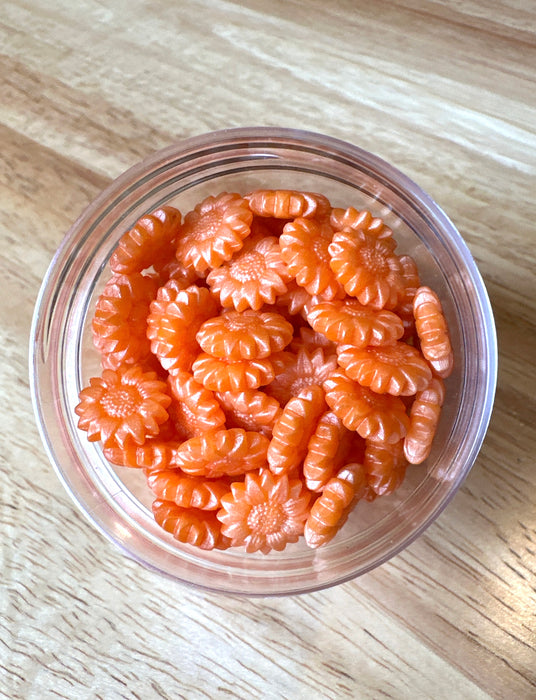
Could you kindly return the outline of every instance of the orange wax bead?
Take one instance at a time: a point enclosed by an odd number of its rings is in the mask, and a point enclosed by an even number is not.
[[[376,495],[380,496],[389,494],[396,490],[402,482],[406,473],[407,463],[404,454],[404,440],[390,444],[367,439],[365,451],[364,465],[366,470],[368,484]]]
[[[388,393],[397,396],[402,395],[406,396],[413,395],[427,386],[431,380],[432,374],[430,368],[418,350],[403,342],[399,341],[391,345],[376,347],[357,348],[351,345],[340,345],[337,351],[339,365],[344,368],[348,376],[352,379],[380,394]]]
[[[288,190],[258,190],[246,196],[251,210],[257,216],[281,219],[294,219],[298,217],[316,218],[320,219],[328,215],[331,207],[328,199],[321,194]]]
[[[130,230],[123,235],[110,259],[110,266],[113,272],[121,274],[129,274],[141,271],[152,266],[163,258],[169,257],[171,250],[171,244],[179,231],[181,224],[181,214],[179,210],[170,206],[165,206],[140,218]]]
[[[333,476],[343,465],[347,458],[351,447],[354,433],[345,428],[341,419],[329,410],[322,415],[309,441],[305,458],[303,464],[303,474],[307,488],[313,491],[320,491]]]
[[[214,512],[190,508],[183,508],[170,501],[160,500],[155,500],[152,507],[155,520],[162,528],[173,535],[179,542],[189,544],[205,550],[220,549],[226,549],[230,544],[230,540],[221,533],[221,525]]]
[[[329,480],[322,493],[313,504],[305,525],[304,532],[307,545],[312,548],[316,548],[327,543],[335,536],[347,519],[349,513],[357,501],[365,495],[367,484],[366,474],[363,465],[356,463],[351,463],[342,468],[335,477]]]
[[[244,546],[246,553],[259,551],[266,554],[272,550],[281,551],[290,543],[296,542],[302,533],[309,511],[310,494],[299,479],[290,479],[285,475],[276,476],[267,469],[261,469],[255,472],[250,472],[246,475],[243,483],[232,483],[231,493],[224,495],[221,500],[222,507],[216,515],[222,524],[221,532],[231,540],[232,546]]]
[[[379,239],[373,234],[358,230],[345,229],[334,234],[329,249],[331,260],[330,264],[338,280],[344,287],[346,293],[357,298],[364,305],[368,305],[377,310],[384,308],[393,309],[404,291],[404,283],[402,275],[402,267],[398,258],[393,251],[395,245],[392,238]]]
[[[286,351],[274,354],[270,357],[275,373],[275,378],[265,389],[266,393],[276,398],[283,407],[291,398],[296,396],[305,388],[317,385],[321,386],[337,366],[337,359],[335,355],[319,348],[313,351],[304,349],[298,349],[297,353]]]
[[[444,399],[444,384],[440,377],[434,377],[426,388],[417,394],[410,410],[410,424],[404,442],[404,453],[407,461],[413,464],[420,464],[429,456],[439,420]]]
[[[103,370],[101,377],[90,378],[90,385],[80,391],[80,402],[75,408],[75,412],[79,416],[78,427],[88,432],[88,440],[93,441],[101,440],[105,448],[117,445],[123,449],[130,441],[141,446],[148,438],[158,436],[160,425],[168,419],[167,408],[171,401],[165,382],[159,381],[155,372],[143,372],[139,365],[120,367],[117,371]]]
[[[282,259],[286,262],[289,271],[295,278],[297,283],[312,295],[322,294],[324,298],[328,300],[344,296],[344,291],[330,266],[330,256],[328,249],[334,232],[328,223],[321,224],[315,219],[297,218],[285,226],[282,234],[279,239]]]
[[[272,472],[276,474],[289,473],[293,468],[298,467],[306,455],[309,441],[321,416],[326,411],[326,406],[323,389],[319,386],[312,386],[303,390],[288,402],[273,427],[272,436],[267,453],[268,463]]]
[[[240,251],[234,255],[230,261],[211,271],[207,277],[207,282],[213,293],[219,297],[222,307],[234,307],[238,312],[250,308],[258,311],[264,304],[274,304],[277,295],[287,292],[286,283],[292,278],[282,257],[277,238],[272,236],[263,238],[257,237],[252,237],[247,240]]]
[[[225,423],[225,417],[221,408],[213,393],[197,381],[190,373],[178,370],[168,378],[171,393],[174,398],[173,409],[170,413],[178,432],[185,437],[192,437],[208,430],[216,430],[222,428]]]
[[[399,317],[393,312],[384,310],[376,311],[362,304],[353,298],[340,301],[324,302],[311,306],[307,314],[307,318],[311,326],[318,332],[323,334],[333,342],[352,345],[359,349],[368,345],[384,345],[393,343],[403,335],[403,325]]]
[[[146,336],[146,320],[150,305],[157,292],[157,283],[153,278],[139,273],[128,275],[114,275],[107,283],[97,302],[94,317],[92,321],[92,329],[94,345],[102,355],[103,366],[108,369],[117,369],[121,365],[142,363],[150,357],[151,350],[149,341]]]
[[[448,377],[452,371],[454,359],[447,326],[439,298],[429,287],[423,286],[417,289],[413,302],[413,307],[417,332],[420,342],[421,351],[436,373],[443,378]]]
[[[277,400],[258,390],[249,390],[240,392],[217,392],[216,397],[223,410],[228,428],[243,428],[249,431],[256,431],[271,438],[273,425],[281,413],[281,407]]]
[[[160,435],[156,438],[147,439],[143,445],[128,443],[122,448],[118,446],[114,446],[103,449],[104,457],[113,464],[133,468],[138,468],[154,470],[163,470],[168,469],[173,458],[174,452],[181,443],[170,440],[165,440]]]
[[[366,210],[359,211],[352,207],[346,209],[338,208],[333,208],[330,215],[330,223],[334,231],[341,231],[344,229],[358,230],[373,234],[376,238],[381,239],[392,238],[392,230],[386,226],[381,218],[373,217],[371,213]]]
[[[271,382],[274,378],[274,373],[272,361],[267,358],[248,360],[229,360],[214,357],[206,353],[201,353],[193,363],[192,369],[195,379],[211,390],[221,392],[231,391],[239,392],[258,388]]]
[[[185,476],[177,470],[168,470],[166,471],[155,471],[147,473],[147,484],[158,499],[173,502],[177,505],[184,508],[194,508],[204,510],[219,510],[222,496],[230,491],[230,482],[226,479],[209,480],[202,477]]]
[[[209,478],[218,478],[224,476],[237,476],[253,469],[258,469],[266,464],[266,456],[269,443],[268,438],[258,432],[246,431],[240,428],[233,428],[227,430],[211,431],[185,441],[177,450],[173,464],[187,474],[194,476],[203,476]]]
[[[216,268],[224,262],[230,260],[234,253],[242,247],[243,241],[250,233],[250,228],[252,221],[252,214],[245,199],[235,193],[222,193],[217,196],[209,196],[186,215],[180,236],[177,243],[177,259],[188,268],[192,268],[201,273],[209,269]]]
[[[171,280],[159,289],[156,300],[151,303],[150,312],[147,318],[147,336],[151,342],[151,349],[165,369],[171,372],[178,370],[189,371],[200,350],[195,336],[203,322],[217,313],[217,305],[208,289],[192,285],[185,289],[176,280]]]
[[[289,344],[292,339],[294,330],[292,325],[279,314],[272,312],[263,313],[252,310],[239,311],[227,311],[204,322],[197,333],[197,340],[202,349],[207,353],[218,358],[225,358],[229,360],[254,360],[268,357],[274,352],[281,350]]]
[[[404,404],[399,397],[378,394],[354,381],[347,376],[343,370],[335,370],[323,384],[328,405],[349,430],[355,430],[364,438],[392,443],[397,442],[405,436],[409,425],[409,421]]]
[[[325,334],[318,332],[307,326],[299,327],[298,333],[293,339],[289,347],[291,352],[297,354],[300,350],[304,350],[309,353],[313,353],[318,349],[322,349],[325,356],[335,355],[336,351],[336,344],[328,338]]]

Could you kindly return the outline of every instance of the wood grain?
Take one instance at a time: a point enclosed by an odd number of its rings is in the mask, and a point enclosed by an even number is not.
[[[333,1],[201,0],[189,3],[127,1],[5,0],[0,17],[0,251],[2,298],[0,306],[1,477],[0,698],[258,698],[536,698],[536,369],[535,234],[536,208],[536,7],[531,0],[421,0]],[[58,482],[39,439],[29,398],[27,342],[34,302],[49,261],[71,222],[110,180],[150,152],[180,138],[219,128],[250,125],[281,125],[316,130],[351,141],[394,163],[430,193],[460,228],[482,272],[494,308],[500,349],[499,381],[494,414],[483,450],[463,487],[434,525],[403,553],[375,571],[342,586],[299,597],[245,600],[197,592],[170,582],[124,558],[81,517]]]

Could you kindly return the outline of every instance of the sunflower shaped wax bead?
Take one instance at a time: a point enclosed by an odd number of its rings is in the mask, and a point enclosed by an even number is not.
[[[171,206],[165,206],[149,214],[144,215],[135,223],[133,227],[122,236],[110,259],[110,267],[117,274],[129,274],[143,270],[168,259],[173,253],[172,243],[180,230],[181,222],[181,214],[179,210]]]
[[[358,348],[362,348],[368,345],[384,345],[393,343],[403,335],[404,329],[402,322],[395,312],[384,310],[376,311],[354,299],[348,298],[344,300],[319,303],[310,307],[307,314],[307,320],[314,330],[324,335],[333,342],[343,344],[350,344]]]
[[[321,386],[337,366],[337,359],[335,355],[320,348],[313,350],[307,350],[301,347],[296,353],[285,351],[273,354],[270,358],[274,369],[275,377],[265,389],[266,393],[278,400],[281,406],[285,406],[290,399],[298,395],[303,389],[313,386]]]
[[[309,326],[303,326],[298,329],[297,335],[295,335],[289,347],[290,351],[296,354],[301,350],[312,353],[319,349],[323,350],[325,356],[336,355],[336,344],[328,338],[322,333],[316,331]]]
[[[435,376],[426,388],[416,395],[410,410],[410,424],[404,440],[404,453],[408,462],[412,464],[420,464],[429,456],[439,421],[445,393],[444,384],[441,378]]]
[[[269,217],[279,219],[294,219],[300,217],[321,219],[327,216],[331,209],[330,201],[322,194],[289,190],[258,190],[246,195],[251,211],[256,215],[262,217]]]
[[[278,313],[247,310],[240,312],[231,310],[209,319],[201,325],[197,334],[197,341],[204,351],[214,357],[232,360],[252,360],[265,358],[287,346],[292,339],[294,331],[293,326]]]
[[[268,447],[267,456],[269,467],[274,474],[287,474],[300,465],[307,453],[308,444],[320,418],[326,409],[323,389],[319,386],[310,386],[288,401],[273,428],[271,440]]]
[[[151,342],[151,350],[158,358],[163,368],[171,372],[179,370],[189,371],[201,350],[195,336],[203,322],[218,312],[217,304],[208,289],[192,285],[183,290],[181,283],[171,279],[168,283],[159,289],[156,300],[151,303],[150,312],[147,318],[147,336]]]
[[[248,390],[240,392],[217,392],[215,395],[223,410],[227,427],[232,428],[236,427],[251,431],[256,431],[271,438],[273,425],[281,413],[281,406],[276,399],[259,390]]]
[[[328,249],[333,237],[333,231],[328,223],[322,224],[313,219],[298,218],[286,224],[279,240],[282,258],[286,263],[289,271],[294,277],[298,285],[304,288],[311,295],[321,295],[326,300],[343,297],[345,292],[330,266],[330,255]]]
[[[211,271],[207,277],[207,282],[213,293],[218,296],[223,307],[234,307],[238,312],[250,308],[258,311],[264,304],[273,304],[277,296],[287,291],[286,283],[292,278],[282,257],[277,238],[270,236],[265,238],[253,237],[246,240],[242,248],[230,261]]]
[[[230,545],[230,540],[221,533],[221,525],[214,512],[191,508],[182,508],[173,502],[158,499],[153,502],[152,509],[155,520],[163,529],[172,534],[174,538],[180,542],[201,548],[205,550],[220,549],[227,549]]]
[[[103,368],[116,370],[121,365],[147,362],[150,358],[151,352],[150,343],[146,336],[146,320],[151,303],[157,292],[157,282],[151,277],[136,273],[129,275],[115,275],[109,280],[97,301],[92,324],[93,343],[101,354]]]
[[[417,349],[403,342],[398,341],[389,346],[357,348],[351,345],[342,345],[338,347],[337,352],[339,365],[345,369],[347,375],[352,379],[380,394],[388,393],[397,396],[408,396],[413,395],[422,390],[428,385],[432,377],[432,373],[428,364]]]
[[[147,484],[158,500],[171,501],[183,508],[193,508],[203,510],[219,510],[221,503],[221,498],[230,491],[230,481],[226,478],[209,480],[203,477],[186,476],[178,470],[168,470],[164,471],[151,471],[147,473]]]
[[[442,378],[446,378],[451,374],[454,362],[453,353],[446,321],[443,312],[441,303],[436,293],[428,287],[422,286],[417,289],[413,301],[413,306],[416,328],[420,343],[421,351],[436,373]]]
[[[188,372],[178,370],[173,375],[169,375],[168,379],[171,395],[175,400],[170,407],[170,414],[178,432],[186,437],[191,437],[209,430],[217,430],[223,428],[225,424],[225,416],[213,393],[201,384]]]
[[[223,496],[221,502],[222,507],[216,515],[222,524],[221,532],[231,540],[231,546],[243,546],[246,552],[261,552],[266,555],[272,550],[281,551],[290,543],[295,543],[303,533],[304,527],[309,511],[310,495],[300,479],[290,479],[285,475],[276,476],[270,470],[263,468],[258,471],[246,474],[244,482],[231,484],[231,493]]]
[[[157,436],[161,426],[168,418],[167,408],[171,401],[165,382],[159,381],[155,372],[144,372],[139,365],[121,367],[116,370],[104,370],[101,376],[90,379],[89,386],[82,389],[79,395],[80,401],[74,410],[79,417],[78,427],[86,431],[89,441],[102,441],[104,447],[112,447],[117,445],[123,449],[129,442],[141,445],[149,438]]]
[[[180,445],[176,452],[173,467],[177,467],[187,474],[194,476],[203,476],[209,478],[219,478],[223,476],[236,476],[261,467],[265,466],[269,439],[258,432],[246,431],[240,428],[232,428],[227,430],[211,431],[199,436],[191,438]]]
[[[272,362],[269,358],[246,360],[230,360],[214,357],[206,353],[201,353],[193,363],[192,368],[194,378],[208,389],[218,392],[240,392],[258,388],[271,382],[275,375]]]
[[[174,452],[181,442],[170,440],[163,440],[160,434],[155,438],[148,438],[143,445],[139,445],[129,442],[122,447],[116,445],[103,449],[103,453],[106,459],[115,465],[133,468],[149,469],[150,471],[168,469],[174,456]]]
[[[305,539],[308,546],[314,548],[327,544],[337,533],[345,523],[349,514],[356,502],[365,495],[367,484],[366,474],[363,465],[356,463],[351,463],[340,469],[336,476],[330,479],[319,496],[313,504],[304,528]]]
[[[224,262],[230,260],[235,252],[241,249],[244,239],[250,235],[252,216],[247,201],[238,194],[225,192],[215,196],[209,196],[185,216],[181,234],[177,243],[177,259],[188,268],[193,268],[199,273],[216,268]]]
[[[404,440],[389,444],[381,441],[367,440],[365,450],[364,465],[367,475],[368,484],[376,495],[381,496],[394,492],[402,483],[406,473],[407,463],[404,454]]]
[[[404,331],[402,339],[406,341],[412,339],[415,333],[415,321],[413,311],[413,302],[417,289],[420,285],[420,282],[417,265],[412,257],[408,255],[403,255],[398,258],[402,266],[402,274],[405,287],[394,311],[399,317],[403,325]]]
[[[378,394],[354,381],[341,369],[333,371],[323,385],[327,404],[349,430],[355,430],[361,437],[379,441],[385,441],[391,443],[397,442],[405,436],[409,425],[409,418],[401,398],[387,394]]]
[[[404,290],[404,284],[401,265],[398,257],[393,252],[396,244],[392,238],[379,239],[373,234],[358,230],[346,229],[335,233],[329,247],[329,251],[331,258],[330,265],[336,276],[348,295],[355,297],[364,305],[368,305],[377,310],[385,308],[393,310]]]
[[[320,491],[341,467],[347,461],[355,433],[349,430],[343,425],[342,420],[331,411],[327,411],[321,417],[316,426],[315,430],[310,439],[307,448],[307,452],[303,464],[303,474],[307,488],[313,491]]]
[[[338,208],[333,208],[330,214],[330,224],[334,231],[340,231],[344,229],[357,230],[372,234],[379,239],[387,239],[392,237],[392,230],[387,226],[381,218],[372,216],[370,212],[366,210],[356,210],[353,206],[346,209]]]

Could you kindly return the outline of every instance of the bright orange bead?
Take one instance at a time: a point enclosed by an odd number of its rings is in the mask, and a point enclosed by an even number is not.
[[[332,209],[330,216],[330,223],[334,231],[340,231],[344,229],[359,230],[372,234],[379,239],[391,239],[393,250],[396,244],[392,236],[392,230],[386,226],[381,218],[375,217],[367,210],[356,210],[353,206],[346,209],[338,208]]]
[[[272,550],[282,551],[288,543],[296,543],[303,532],[304,524],[309,512],[310,495],[300,479],[290,479],[285,475],[276,476],[266,468],[255,472],[250,472],[246,475],[243,483],[233,483],[229,494],[223,496],[221,502],[222,507],[216,515],[222,524],[222,533],[230,539],[233,546],[244,546],[246,553],[259,551],[266,554]]]
[[[320,491],[326,484],[343,465],[347,458],[352,444],[353,432],[344,427],[341,419],[329,410],[323,414],[319,420],[307,446],[307,452],[303,464],[303,474],[307,488],[313,491]]]
[[[406,396],[413,395],[427,386],[431,380],[432,374],[429,366],[416,348],[399,341],[391,345],[372,347],[357,348],[351,345],[342,345],[337,348],[338,361],[350,378],[380,394],[388,393],[397,396]]]
[[[298,395],[304,389],[316,385],[320,387],[337,366],[337,360],[335,355],[319,348],[314,350],[299,349],[297,353],[286,351],[274,354],[270,358],[274,369],[275,377],[265,389],[266,393],[276,398],[283,407],[291,398]]]
[[[316,218],[320,219],[328,215],[331,208],[329,201],[326,197],[318,193],[302,192],[291,190],[258,190],[246,195],[251,211],[257,216],[281,219],[294,219],[298,217]]]
[[[165,206],[149,214],[144,215],[135,223],[133,227],[122,236],[110,259],[110,267],[117,274],[130,274],[151,267],[170,256],[172,249],[171,245],[180,230],[181,222],[181,214],[179,210],[170,206]]]
[[[429,456],[439,421],[445,393],[443,381],[438,377],[434,377],[426,388],[417,394],[410,410],[410,424],[404,442],[404,453],[407,460],[412,464],[420,464]]]
[[[207,353],[215,357],[231,360],[254,360],[268,357],[273,353],[281,350],[287,346],[292,339],[294,330],[292,325],[279,314],[272,312],[262,312],[251,310],[239,311],[227,311],[204,322],[197,333],[197,340],[202,349]]]
[[[202,352],[193,363],[192,370],[195,379],[209,389],[220,392],[232,391],[239,392],[258,388],[271,382],[275,377],[272,361],[267,358],[248,360],[229,360],[214,357]]]
[[[271,438],[273,425],[281,413],[281,407],[277,400],[258,390],[249,390],[240,392],[217,392],[215,395],[223,410],[228,428],[243,428],[249,431],[256,431]]]
[[[237,193],[223,193],[217,196],[209,196],[185,216],[183,227],[177,245],[177,259],[188,268],[192,268],[201,273],[207,270],[216,268],[224,262],[230,260],[234,253],[242,247],[243,241],[250,233],[252,214],[248,206],[248,202]]]
[[[354,381],[347,376],[343,370],[335,370],[323,384],[327,402],[332,411],[340,418],[347,429],[357,431],[361,437],[379,441],[385,441],[391,443],[397,442],[405,436],[409,425],[409,421],[404,404],[400,398],[386,394],[378,394]]]
[[[357,502],[365,493],[367,485],[366,473],[363,465],[356,463],[351,463],[342,468],[335,477],[329,480],[322,493],[313,504],[304,528],[305,539],[308,546],[314,548],[324,545],[332,539],[346,522],[349,513]]]
[[[177,470],[169,470],[165,471],[152,471],[147,474],[147,484],[158,499],[173,502],[177,505],[184,508],[194,508],[204,510],[219,510],[221,503],[221,498],[230,491],[230,482],[226,479],[218,479],[210,480],[203,477],[186,476]]]
[[[390,444],[367,439],[365,451],[364,466],[366,470],[368,484],[376,495],[380,496],[389,494],[396,490],[402,483],[406,473],[407,463],[404,454],[404,440]]]
[[[222,476],[236,476],[261,467],[265,466],[269,439],[258,432],[246,431],[240,428],[233,428],[227,430],[211,431],[196,437],[191,438],[180,445],[176,452],[173,466],[179,468],[187,474],[194,476],[203,476],[209,478],[218,478]]]
[[[179,542],[198,547],[205,550],[220,549],[225,549],[230,546],[230,540],[221,533],[221,525],[214,512],[190,508],[183,508],[170,501],[160,500],[155,500],[152,507],[155,520],[162,528],[173,535]]]
[[[268,463],[273,474],[287,474],[294,468],[299,466],[306,455],[309,441],[321,416],[325,412],[326,408],[323,389],[319,386],[310,386],[288,401],[273,428],[272,436],[267,453]]]
[[[210,430],[215,430],[223,428],[225,421],[225,417],[221,408],[213,393],[197,381],[190,373],[178,370],[168,378],[171,394],[175,400],[170,407],[170,413],[178,433],[186,439]]]
[[[413,301],[413,307],[417,332],[420,342],[421,351],[439,377],[446,378],[452,373],[454,358],[447,325],[439,298],[429,287],[424,286],[417,289]]]

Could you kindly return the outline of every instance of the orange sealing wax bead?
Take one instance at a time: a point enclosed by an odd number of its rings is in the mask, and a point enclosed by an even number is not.
[[[268,357],[274,352],[281,350],[289,344],[292,339],[294,330],[292,325],[280,314],[272,312],[262,312],[251,310],[239,311],[227,311],[204,322],[197,333],[197,340],[202,349],[207,353],[218,358],[225,358],[229,360],[254,360]]]
[[[404,442],[404,453],[407,461],[413,464],[420,464],[428,457],[437,428],[444,399],[444,384],[440,377],[434,377],[426,388],[417,394],[410,410],[410,424]]]
[[[183,508],[170,501],[160,500],[154,500],[152,508],[155,520],[163,529],[170,533],[180,542],[196,546],[204,550],[225,549],[230,546],[230,540],[222,534],[220,524],[214,512],[190,508]]]
[[[232,546],[244,546],[246,553],[259,551],[266,554],[272,550],[282,551],[290,543],[296,542],[303,533],[304,525],[309,512],[310,495],[300,479],[290,479],[285,475],[276,476],[267,469],[261,469],[255,472],[250,472],[246,475],[243,483],[233,483],[229,494],[223,496],[221,502],[222,507],[216,515],[222,524],[222,533],[230,539]]]
[[[423,286],[416,290],[413,302],[413,307],[417,332],[419,337],[421,350],[424,356],[438,375],[443,378],[448,377],[452,371],[453,365],[453,354],[447,325],[439,298],[429,287]]]
[[[268,463],[272,472],[276,474],[289,473],[293,468],[298,467],[307,453],[307,446],[321,415],[325,412],[326,408],[323,389],[319,386],[312,386],[302,391],[288,402],[273,427],[272,436],[267,453]]]
[[[346,293],[357,298],[364,305],[368,305],[377,310],[384,308],[391,309],[395,307],[404,290],[404,284],[401,265],[398,257],[393,252],[395,244],[392,238],[379,239],[373,234],[358,230],[347,229],[335,233],[329,247],[331,259],[330,265],[338,280],[344,287]]]
[[[361,437],[392,443],[397,442],[405,436],[409,425],[409,420],[404,404],[400,398],[386,394],[378,394],[354,381],[347,376],[343,370],[335,370],[323,384],[328,405],[348,429],[357,431]]]
[[[390,444],[367,439],[365,451],[364,465],[367,473],[367,481],[373,492],[380,496],[389,494],[396,490],[402,482],[406,473],[407,463],[404,454],[404,440]]]
[[[347,458],[351,447],[354,433],[345,428],[341,419],[332,412],[328,411],[322,415],[309,441],[305,458],[303,464],[303,474],[307,488],[313,491],[320,491],[333,476],[343,465]]]
[[[403,342],[398,341],[391,345],[376,347],[357,348],[351,345],[339,345],[337,352],[339,364],[345,369],[347,375],[352,379],[380,394],[388,393],[397,396],[403,395],[407,396],[412,395],[424,389],[430,382],[432,374],[429,366],[417,349]]]
[[[402,322],[394,312],[384,310],[376,311],[369,307],[362,305],[356,299],[347,299],[339,301],[324,302],[311,306],[307,314],[307,319],[313,329],[322,334],[335,343],[350,344],[360,349],[368,345],[384,345],[393,343],[403,335],[404,329]]]
[[[257,216],[281,219],[293,219],[299,217],[315,218],[320,219],[328,215],[331,208],[329,201],[326,197],[318,193],[302,192],[291,190],[258,190],[246,195],[251,211]]]
[[[271,382],[274,377],[273,363],[267,358],[248,360],[229,360],[214,357],[202,352],[193,363],[192,369],[195,379],[209,389],[219,392],[224,392],[228,391],[239,392],[258,388]]]
[[[179,210],[171,206],[165,206],[149,214],[146,214],[139,219],[130,230],[123,235],[110,259],[110,267],[115,273],[128,274],[139,272],[154,265],[164,258],[169,257],[171,250],[171,244],[180,229],[181,221],[181,214]]]
[[[272,355],[271,359],[275,374],[275,378],[265,389],[266,393],[276,398],[283,407],[291,398],[297,396],[303,389],[316,385],[321,386],[337,366],[336,356],[320,348],[313,350],[308,350],[301,348],[296,353],[285,351]]]
[[[282,257],[277,238],[270,236],[265,238],[253,237],[246,240],[242,248],[230,261],[211,271],[207,277],[207,282],[213,293],[219,297],[222,307],[234,307],[238,312],[250,308],[258,311],[264,304],[274,304],[277,295],[287,292],[286,283],[292,278]]]
[[[177,259],[188,268],[193,268],[200,273],[212,268],[216,268],[224,262],[230,260],[234,253],[242,247],[244,239],[250,234],[253,215],[248,206],[248,202],[238,194],[224,192],[215,197],[210,195],[185,216],[181,234],[177,243]]]
[[[226,479],[217,479],[211,480],[199,477],[186,476],[176,469],[166,471],[152,471],[147,474],[147,484],[158,499],[173,502],[177,505],[184,508],[194,508],[204,510],[219,510],[222,496],[230,491],[230,482]]]
[[[117,445],[123,449],[130,441],[141,446],[147,438],[157,436],[161,426],[168,418],[167,408],[171,401],[165,382],[159,381],[155,372],[143,372],[139,365],[121,367],[117,370],[103,370],[101,377],[90,378],[89,386],[81,390],[79,395],[80,401],[74,410],[79,417],[78,428],[87,431],[89,441],[102,441],[105,448]]]
[[[224,476],[236,476],[265,465],[269,439],[258,432],[246,431],[240,428],[233,428],[227,430],[211,431],[185,441],[177,450],[173,464],[187,474],[195,476],[203,476],[209,478],[218,478]]]
[[[258,390],[249,390],[240,392],[217,392],[215,395],[223,410],[228,428],[238,427],[250,431],[256,431],[270,437],[275,422],[281,413],[281,407],[277,400]]]
[[[113,464],[133,468],[138,468],[154,470],[164,470],[169,468],[175,452],[180,443],[172,440],[163,440],[160,435],[156,438],[148,438],[143,445],[134,444],[129,442],[122,448],[118,446],[114,446],[103,449],[104,457]]]
[[[217,313],[217,304],[207,288],[192,285],[183,290],[181,283],[175,280],[171,280],[158,290],[157,299],[151,303],[150,312],[147,318],[147,336],[151,342],[151,350],[158,358],[163,368],[171,372],[178,370],[189,371],[200,350],[196,337],[197,331],[206,320]]]
[[[327,543],[335,536],[347,519],[349,513],[355,504],[365,493],[367,485],[366,474],[363,465],[356,463],[351,463],[342,468],[335,477],[329,480],[322,493],[313,504],[304,529],[305,539],[308,546],[312,548],[316,548]]]
[[[359,211],[352,207],[345,209],[333,208],[330,215],[330,223],[334,231],[340,231],[344,229],[358,230],[373,234],[377,239],[386,239],[392,237],[392,230],[386,226],[382,219],[377,217],[373,217],[369,211],[365,210]]]
[[[324,299],[342,298],[345,292],[330,266],[330,255],[328,249],[333,236],[333,230],[328,223],[321,224],[316,219],[298,218],[285,225],[283,232],[279,239],[282,259],[286,262],[289,271],[295,278],[298,285],[305,288],[308,293],[312,295],[322,294]]]
[[[175,400],[170,407],[170,414],[178,432],[185,437],[192,437],[208,430],[216,430],[222,428],[225,423],[225,417],[221,408],[212,391],[211,391],[195,380],[191,374],[185,371],[177,370],[173,375],[169,375],[168,380],[172,396]]]
[[[149,357],[151,351],[149,341],[146,336],[146,320],[151,303],[157,292],[157,284],[153,278],[139,273],[128,275],[114,275],[107,283],[97,302],[92,324],[92,329],[94,345],[102,355],[103,367],[116,370],[120,365],[144,363]]]

